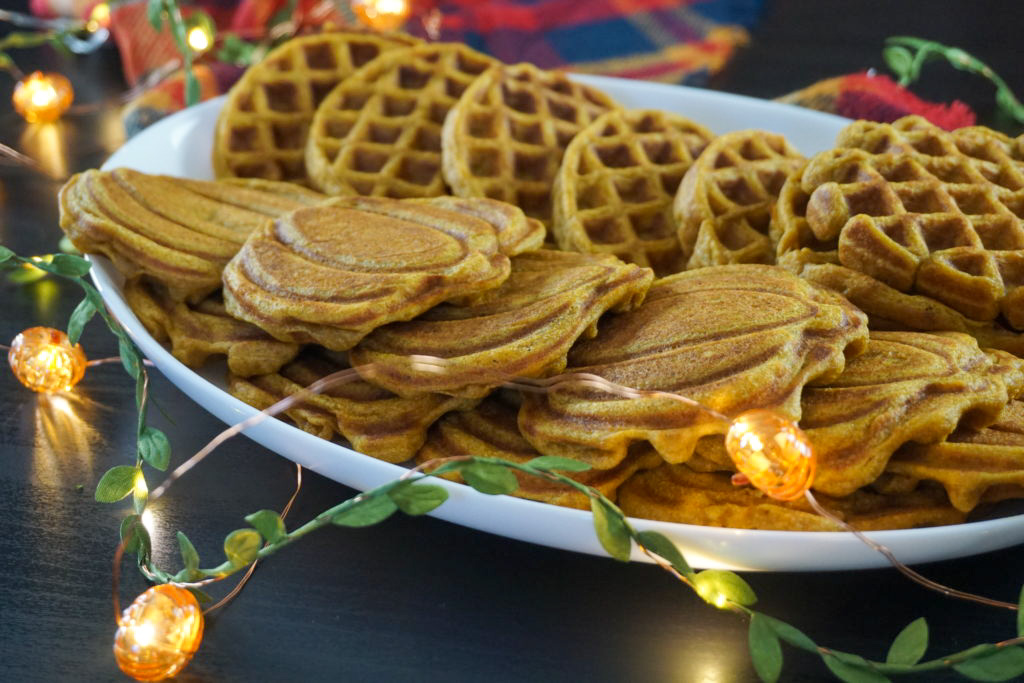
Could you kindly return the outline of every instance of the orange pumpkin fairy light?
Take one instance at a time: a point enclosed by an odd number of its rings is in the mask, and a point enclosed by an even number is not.
[[[351,9],[358,19],[367,26],[380,31],[392,31],[400,28],[410,16],[411,11],[410,0],[352,0]]]
[[[32,327],[15,336],[8,353],[8,360],[13,373],[22,384],[34,391],[45,393],[68,390],[80,381],[84,375],[87,364],[86,358],[80,344],[71,345],[67,335],[62,331],[46,327]]]
[[[198,601],[189,590],[171,584],[163,584],[149,588],[124,610],[119,620],[113,648],[118,665],[125,674],[139,681],[158,681],[175,675],[185,667],[198,649],[203,636],[204,620]]]
[[[750,483],[770,497],[780,500],[792,500],[802,497],[812,484],[816,468],[816,459],[811,445],[806,436],[795,423],[771,411],[765,410],[750,410],[739,415],[732,422],[726,436],[726,449],[739,472],[733,479],[736,484]]]
[[[55,121],[69,108],[73,100],[73,89],[68,79],[60,74],[36,71],[19,81],[16,86],[12,96],[13,108],[29,123],[43,123]]]

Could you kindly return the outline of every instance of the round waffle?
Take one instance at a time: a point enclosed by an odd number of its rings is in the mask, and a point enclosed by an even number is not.
[[[495,61],[458,43],[438,43],[389,52],[349,77],[327,96],[316,111],[306,149],[306,165],[312,184],[330,194],[369,195],[399,198],[439,196],[447,193],[441,174],[441,127],[448,112],[471,83]]]
[[[454,194],[465,197],[487,197],[501,200],[521,207],[526,214],[550,225],[552,214],[551,188],[557,174],[564,151],[574,136],[600,115],[616,106],[608,96],[593,88],[570,81],[563,73],[542,70],[526,63],[494,66],[469,87],[444,123],[442,135],[444,177]]]
[[[602,115],[576,135],[566,149],[553,189],[553,235],[561,249],[595,253],[611,253],[626,261],[653,268],[659,276],[682,271],[685,266],[677,235],[677,226],[672,214],[672,204],[683,176],[713,137],[707,129],[681,116],[654,110],[613,110]]]
[[[306,181],[304,154],[309,127],[317,106],[337,84],[384,52],[419,43],[417,39],[397,34],[381,35],[345,32],[316,34],[292,39],[273,50],[259,63],[249,68],[232,88],[218,117],[213,150],[213,167],[217,177],[251,177],[298,182]]]
[[[171,300],[167,295],[166,288],[156,283],[139,278],[125,283],[123,290],[125,299],[133,311],[149,332],[159,341],[170,341],[172,355],[188,367],[197,368],[202,366],[210,356],[224,354],[231,373],[246,376],[275,372],[299,353],[298,345],[278,341],[251,324],[237,320],[228,315],[219,292],[197,304],[188,304]]]
[[[756,130],[745,130],[725,134],[715,139],[686,173],[675,197],[674,214],[679,227],[678,238],[689,268],[736,263],[774,263],[775,246],[769,235],[771,213],[784,182],[801,164],[804,158],[782,135]]]
[[[867,340],[866,317],[843,298],[773,266],[734,265],[692,270],[655,281],[639,309],[603,320],[597,337],[577,343],[569,354],[569,372],[592,373],[627,387],[680,393],[728,416],[753,408],[774,409],[794,419],[800,416],[800,395],[806,382],[837,377],[844,366],[846,355],[861,352]],[[519,422],[524,436],[542,453],[583,459],[600,468],[622,460],[633,442],[648,441],[670,463],[687,461],[698,438],[725,430],[712,416],[666,397],[626,398],[574,382],[544,395],[526,394]]]
[[[459,297],[472,297],[502,284],[510,272],[509,258],[500,252],[495,228],[481,219],[421,204],[376,198],[362,198],[375,205],[376,211],[349,208],[343,202],[295,211],[256,230],[224,270],[224,302],[232,316],[251,322],[282,341],[319,344],[331,350],[347,350],[373,329],[392,321],[411,319],[440,302]]]
[[[376,364],[370,381],[404,396],[435,392],[458,396],[481,397],[513,377],[538,377],[558,373],[565,367],[567,351],[580,336],[593,337],[599,317],[608,310],[626,311],[640,305],[652,279],[652,272],[609,256],[540,250],[513,257],[510,278],[482,302],[471,306],[439,305],[410,322],[395,323],[375,330],[349,352],[354,365]],[[428,355],[444,360],[443,370],[421,365],[409,356]]]
[[[839,136],[840,145],[856,145],[819,154],[785,184],[777,208],[778,262],[798,272],[807,263],[836,263],[865,274],[901,292],[925,295],[945,304],[973,320],[990,321],[999,317],[1014,329],[1024,329],[1024,213],[1024,152],[1019,141],[979,127],[947,133],[914,116],[890,124],[855,123]]]
[[[255,228],[271,218],[324,201],[326,197],[297,185],[256,179],[240,179],[232,181],[200,181],[145,174],[127,168],[109,171],[90,170],[72,177],[60,191],[60,225],[80,252],[105,255],[127,279],[145,275],[164,285],[170,299],[197,303],[220,287],[222,270]]]

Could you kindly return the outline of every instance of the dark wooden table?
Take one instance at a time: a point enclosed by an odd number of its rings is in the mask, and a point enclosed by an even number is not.
[[[746,621],[708,607],[660,569],[544,548],[470,530],[432,519],[398,517],[370,530],[323,530],[263,564],[241,597],[208,621],[203,646],[180,680],[279,681],[336,680],[569,681],[755,681],[746,650]],[[55,401],[24,390],[6,370],[0,376],[0,680],[122,680],[110,653],[114,622],[110,596],[111,558],[126,505],[98,505],[90,494],[107,467],[131,461],[133,452],[132,385],[118,366],[94,367],[69,399]],[[719,89],[761,96],[779,95],[821,78],[881,64],[880,45],[888,34],[914,34],[954,44],[980,55],[1024,93],[1017,42],[1024,24],[1019,2],[779,2],[770,2],[749,46],[712,85]],[[828,646],[883,659],[890,639],[919,615],[930,621],[933,655],[1014,636],[1014,615],[943,598],[906,581],[892,569],[858,572],[749,574],[763,611],[792,623]],[[25,126],[10,109],[8,81],[0,89],[0,141],[38,159],[49,175],[0,164],[0,242],[23,254],[52,252],[59,238],[55,194],[67,174],[99,165],[122,141],[114,99],[122,89],[117,54],[110,48],[88,57],[65,59],[45,49],[18,53],[22,66],[60,70],[72,78],[80,103],[104,103],[96,112],[67,118],[53,129]],[[291,463],[243,438],[224,446],[155,507],[157,560],[176,567],[175,530],[184,529],[205,557],[219,557],[222,538],[255,509],[281,507],[295,484]],[[69,284],[48,279],[27,286],[0,283],[0,342],[32,325],[64,326],[80,294]],[[1017,548],[924,567],[930,577],[963,588],[1015,602],[1024,574],[1024,553]],[[168,416],[153,411],[152,422],[168,432],[178,463],[223,427],[154,371],[153,394]],[[935,64],[917,91],[938,100],[958,96],[976,107],[984,122],[994,123],[989,84]],[[291,519],[305,520],[354,492],[309,472]],[[827,674],[819,659],[787,648],[784,680],[821,681]],[[93,322],[81,341],[93,358],[116,354],[112,338]],[[127,563],[122,598],[129,601],[145,584]]]

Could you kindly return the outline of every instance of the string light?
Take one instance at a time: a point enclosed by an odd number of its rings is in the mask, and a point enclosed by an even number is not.
[[[358,19],[364,24],[376,30],[383,31],[392,31],[401,27],[411,15],[410,0],[352,0],[351,9]]]
[[[19,81],[14,90],[12,97],[14,109],[29,123],[43,123],[55,121],[69,108],[73,100],[73,89],[68,79],[61,74],[36,71]]]
[[[45,393],[68,390],[80,381],[84,375],[87,361],[80,344],[71,345],[67,335],[62,331],[46,327],[32,327],[15,336],[7,356],[13,373],[22,384],[33,391]]]
[[[127,675],[139,681],[158,681],[175,675],[185,667],[199,647],[203,636],[204,620],[198,601],[189,590],[170,584],[161,584],[150,588],[136,598],[119,619],[113,649],[118,666]]]
[[[108,28],[110,24],[111,14],[110,5],[104,1],[94,6],[90,13],[86,25],[86,29],[90,32],[95,32],[102,28]]]
[[[211,17],[204,12],[197,11],[192,13],[186,20],[186,41],[194,53],[201,54],[207,51],[213,46],[216,27]]]
[[[742,413],[732,421],[726,436],[726,449],[739,472],[732,480],[737,484],[750,483],[771,497],[780,500],[792,500],[802,497],[809,489],[813,481],[816,468],[816,459],[811,445],[806,436],[795,423],[772,411],[757,409]]]

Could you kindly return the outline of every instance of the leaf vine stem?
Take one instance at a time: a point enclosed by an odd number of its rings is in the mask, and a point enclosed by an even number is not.
[[[902,86],[907,86],[918,79],[922,68],[927,62],[943,58],[956,69],[980,75],[994,84],[996,88],[996,101],[998,108],[1018,122],[1024,124],[1024,106],[1014,94],[1004,79],[985,63],[963,50],[937,42],[910,36],[894,36],[886,39],[883,57],[889,67],[898,78],[898,83]]]
[[[199,102],[200,96],[200,86],[193,68],[193,52],[187,41],[187,27],[177,0],[147,0],[147,15],[150,23],[157,32],[162,31],[165,23],[182,59],[185,85],[185,106],[191,106]]]

